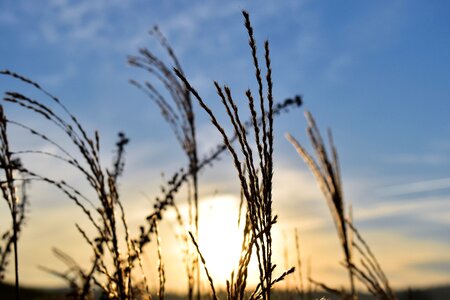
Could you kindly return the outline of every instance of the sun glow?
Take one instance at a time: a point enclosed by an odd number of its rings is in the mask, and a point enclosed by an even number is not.
[[[242,232],[245,219],[241,219],[241,224],[238,228],[239,199],[230,195],[220,195],[201,201],[200,207],[199,234],[199,247],[205,259],[207,267],[216,285],[220,287],[225,287],[226,280],[230,279],[231,273],[238,264],[240,256],[243,231]]]

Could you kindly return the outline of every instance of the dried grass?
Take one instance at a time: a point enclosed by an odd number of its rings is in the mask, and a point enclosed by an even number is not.
[[[345,212],[345,205],[337,151],[334,145],[331,131],[328,131],[330,150],[331,148],[331,160],[328,154],[319,130],[311,113],[306,112],[305,115],[309,125],[307,129],[308,135],[316,155],[316,159],[305,150],[296,139],[289,134],[285,135],[308,166],[315,177],[318,184],[328,204],[341,244],[345,260],[344,267],[348,270],[350,288],[349,292],[332,288],[323,283],[311,280],[322,288],[345,299],[357,299],[358,297],[355,285],[355,278],[365,286],[369,292],[379,299],[396,299],[385,275],[370,249],[354,226],[353,227],[351,211],[349,217]],[[354,261],[354,249],[362,257],[359,266]],[[353,234],[357,236],[357,240],[353,240]]]
[[[17,297],[19,284],[17,241],[25,219],[25,209],[28,202],[23,184],[21,197],[17,192],[18,185],[33,181],[45,182],[60,190],[82,210],[92,231],[76,224],[76,228],[92,251],[91,265],[87,268],[82,267],[65,252],[55,249],[54,255],[67,266],[67,271],[61,272],[42,265],[42,269],[65,280],[71,288],[73,299],[92,299],[94,288],[100,289],[107,299],[152,299],[141,258],[145,246],[155,239],[157,248],[159,286],[157,294],[159,299],[164,299],[166,279],[159,227],[168,208],[175,209],[178,225],[185,231],[181,239],[186,247],[185,257],[189,299],[200,298],[200,260],[203,265],[211,290],[211,297],[216,300],[219,296],[198,243],[199,198],[198,187],[198,172],[206,166],[211,165],[225,150],[229,153],[239,178],[241,191],[238,225],[242,213],[245,217],[240,258],[226,285],[227,299],[270,299],[273,286],[295,272],[294,266],[275,277],[272,232],[277,220],[272,208],[272,195],[274,139],[274,119],[279,114],[302,104],[302,99],[298,96],[278,104],[274,100],[269,41],[264,42],[264,72],[262,71],[249,14],[243,10],[244,24],[247,31],[257,87],[256,94],[249,90],[245,91],[250,117],[249,121],[243,121],[241,112],[229,86],[213,83],[234,132],[227,133],[209,106],[190,84],[173,50],[157,27],[151,32],[166,51],[174,69],[148,49],[141,49],[138,55],[129,57],[129,64],[147,71],[163,86],[168,97],[151,80],[143,83],[131,82],[155,102],[174,133],[188,159],[188,167],[174,174],[162,188],[162,195],[156,199],[153,210],[146,218],[144,225],[139,226],[139,236],[132,237],[118,189],[118,181],[124,169],[125,147],[129,141],[125,134],[119,133],[112,165],[108,169],[100,163],[100,136],[98,131],[91,135],[61,101],[32,80],[7,70],[0,71],[0,75],[7,76],[31,86],[43,94],[45,100],[36,100],[17,92],[6,92],[3,101],[33,113],[62,131],[76,149],[75,154],[65,148],[65,144],[21,122],[8,119],[0,105],[0,167],[5,173],[0,185],[12,217],[12,226],[2,235],[0,253],[0,281],[4,274],[9,255],[14,251]],[[310,259],[306,265],[308,282],[304,284],[298,231],[295,232],[297,275],[299,281],[298,298],[311,299],[314,285],[346,299],[357,299],[355,279],[379,299],[394,300],[395,296],[379,263],[353,223],[351,215],[346,214],[338,157],[330,132],[328,140],[332,151],[329,155],[313,117],[307,112],[308,132],[316,157],[309,154],[292,136],[288,138],[314,174],[330,209],[344,255],[344,265],[349,275],[349,291],[336,289],[312,279]],[[77,188],[58,178],[52,178],[29,169],[21,164],[19,158],[25,155],[38,155],[58,160],[75,169],[96,195],[95,199],[88,198]],[[209,117],[212,124],[222,136],[223,142],[201,160],[197,152],[196,128],[192,97]],[[9,147],[7,125],[15,126],[57,149],[57,154],[31,149],[12,151]],[[182,217],[174,200],[180,189],[188,182],[189,217],[187,223]],[[258,263],[259,282],[253,290],[248,290],[249,265],[253,255]],[[143,281],[136,281],[133,276],[137,272],[142,275]],[[57,114],[55,107],[63,112]]]

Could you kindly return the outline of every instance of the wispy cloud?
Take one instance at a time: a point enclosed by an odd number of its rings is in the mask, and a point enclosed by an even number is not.
[[[114,38],[121,33],[117,23],[112,22],[111,17],[114,12],[126,10],[129,6],[126,2],[120,1],[76,1],[78,2],[56,0],[44,3],[39,3],[29,2],[25,5],[18,5],[14,13],[24,19],[34,23],[34,29],[25,31],[23,37],[33,43],[41,43],[43,42],[51,44],[60,43],[62,49],[73,47],[79,45],[83,42],[89,42],[82,45],[85,49],[94,48],[106,43],[109,46],[114,44]]]
[[[378,189],[377,192],[378,195],[384,197],[391,197],[396,196],[411,195],[419,193],[427,192],[431,192],[443,190],[450,189],[450,178],[442,178],[438,179],[428,180],[423,181],[413,182],[404,184],[388,186],[383,187]]]
[[[400,154],[394,154],[384,158],[387,163],[395,164],[414,165],[438,165],[443,164],[450,163],[450,159],[448,155],[435,153],[422,154],[412,153],[404,153]]]
[[[72,79],[77,73],[77,69],[74,64],[69,64],[60,72],[49,74],[44,74],[39,76],[41,84],[48,87],[53,88],[61,85],[68,80]]]
[[[447,209],[448,205],[445,198],[428,198],[420,202],[372,202],[370,206],[368,205],[357,205],[357,210],[355,210],[355,218],[359,220],[369,220],[384,217],[394,218],[401,215],[409,215],[412,221],[414,219],[418,212],[422,212],[421,216],[422,216],[440,209]]]

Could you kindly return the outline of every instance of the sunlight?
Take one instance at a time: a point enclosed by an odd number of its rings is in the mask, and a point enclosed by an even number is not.
[[[199,238],[199,247],[206,261],[207,267],[216,285],[224,287],[227,279],[229,280],[231,272],[237,265],[239,260],[242,238],[242,224],[238,229],[238,221],[239,199],[231,195],[219,195],[202,201],[200,205]]]

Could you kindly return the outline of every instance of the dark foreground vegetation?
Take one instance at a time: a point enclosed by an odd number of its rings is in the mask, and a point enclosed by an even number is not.
[[[450,286],[440,286],[427,288],[402,290],[395,293],[399,300],[434,300],[447,299],[448,295],[450,295]],[[20,292],[22,299],[37,300],[54,300],[58,299],[63,300],[69,300],[74,298],[67,296],[71,290],[67,288],[51,289],[27,288],[21,288]],[[15,299],[15,290],[14,285],[0,283],[0,294],[3,300],[11,300]],[[295,293],[282,292],[275,290],[273,294],[273,299],[287,300],[292,299],[297,299],[299,296]],[[334,295],[324,292],[317,292],[312,295],[312,299],[319,299],[323,298],[332,300],[340,298]],[[164,298],[168,300],[177,300],[186,299],[185,295],[179,295],[168,293]],[[358,296],[360,300],[365,300],[376,299],[373,295],[362,293]],[[226,297],[225,293],[219,292],[219,297],[222,296]],[[202,298],[207,299],[210,297],[204,295]]]

